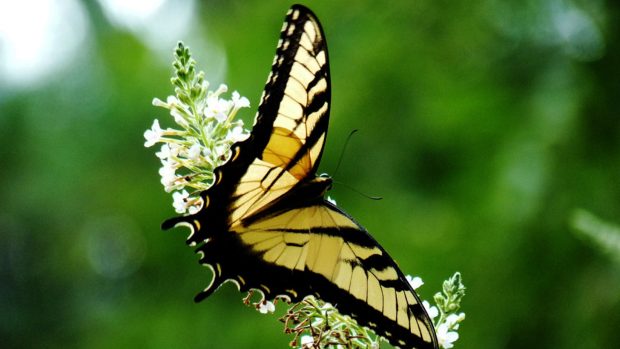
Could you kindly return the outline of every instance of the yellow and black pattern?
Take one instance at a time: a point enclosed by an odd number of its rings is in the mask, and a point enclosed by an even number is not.
[[[266,299],[284,297],[296,302],[311,294],[336,305],[340,312],[347,314],[389,339],[393,345],[410,348],[437,348],[437,342],[432,324],[419,299],[393,260],[365,229],[337,207],[325,200],[324,196],[331,186],[331,178],[316,176],[327,132],[331,96],[327,50],[324,34],[314,14],[304,6],[294,5],[287,14],[271,71],[261,101],[251,135],[247,140],[233,145],[233,157],[224,165],[215,169],[215,184],[203,193],[204,206],[197,214],[167,220],[162,226],[167,229],[178,224],[190,225],[191,233],[187,243],[198,246],[197,251],[201,256],[200,262],[213,270],[213,278],[210,285],[196,297],[198,301],[207,297],[226,281],[234,281],[241,291],[260,290]]]

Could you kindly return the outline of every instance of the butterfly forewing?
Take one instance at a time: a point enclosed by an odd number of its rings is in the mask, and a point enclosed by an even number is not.
[[[263,150],[259,157],[281,167],[299,179],[313,175],[319,163],[326,136],[329,115],[330,95],[330,87],[327,48],[320,24],[310,12],[300,7],[293,7],[287,15],[282,31],[271,72],[268,78],[258,111],[254,129],[257,130],[255,144]]]
[[[329,116],[330,95],[326,45],[319,22],[309,13],[298,8],[292,8],[287,15],[272,68],[258,110],[250,144],[241,148],[241,153],[245,153],[245,149],[250,147],[257,152],[249,164],[246,172],[239,180],[239,184],[232,194],[230,227],[239,224],[243,218],[250,218],[269,206],[300,181],[313,176],[319,163],[325,141]]]

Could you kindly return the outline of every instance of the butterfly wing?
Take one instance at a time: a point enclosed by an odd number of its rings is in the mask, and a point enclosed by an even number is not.
[[[293,6],[287,15],[282,30],[271,72],[267,80],[253,131],[256,135],[252,145],[255,149],[261,149],[258,157],[282,168],[299,180],[314,174],[318,166],[326,138],[331,94],[327,48],[323,32],[317,18],[307,9],[300,6]]]
[[[268,300],[282,294],[295,301],[307,295],[314,295],[325,301],[335,304],[341,313],[350,315],[363,325],[368,326],[387,338],[394,345],[410,348],[436,348],[436,340],[432,324],[419,299],[392,258],[387,253],[365,230],[349,216],[328,202],[324,201],[306,206],[287,210],[254,222],[248,226],[238,227],[235,231],[245,249],[258,259],[236,262],[241,263],[233,273],[243,274],[243,283],[240,289],[244,290],[249,287],[260,289]],[[204,251],[204,261],[210,263],[221,256],[211,258],[212,251]],[[246,273],[247,263],[252,263],[252,274]]]
[[[269,299],[283,295],[295,302],[310,294],[338,305],[339,311],[354,316],[362,323],[372,327],[398,345],[420,348],[437,347],[432,325],[419,300],[393,261],[365,230],[340,210],[322,198],[331,183],[329,179],[315,176],[326,138],[330,103],[330,88],[327,49],[322,29],[316,17],[304,6],[294,5],[287,15],[274,60],[251,135],[247,140],[233,145],[231,159],[215,171],[215,183],[202,194],[204,205],[198,213],[165,221],[163,227],[168,228],[178,224],[187,224],[192,232],[187,240],[191,244],[199,244],[197,251],[201,256],[200,262],[213,270],[213,278],[210,285],[196,297],[198,301],[207,297],[226,281],[234,281],[242,292],[257,288]]]

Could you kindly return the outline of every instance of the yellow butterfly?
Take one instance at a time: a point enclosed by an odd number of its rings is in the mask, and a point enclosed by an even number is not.
[[[272,68],[265,87],[252,132],[249,138],[232,146],[232,156],[225,164],[215,170],[215,183],[201,194],[204,204],[200,211],[192,215],[174,218],[163,223],[163,228],[167,229],[178,224],[189,225],[192,231],[187,243],[199,244],[200,262],[213,270],[214,276],[210,285],[196,297],[197,301],[207,297],[225,281],[234,281],[241,291],[260,290],[266,299],[284,297],[296,302],[311,294],[336,306],[340,312],[349,315],[387,338],[391,344],[402,347],[437,348],[437,340],[432,323],[419,299],[394,261],[366,230],[340,209],[324,198],[332,183],[329,177],[316,175],[326,139],[331,99],[329,64],[325,36],[317,17],[307,8],[296,4],[288,12],[282,30]]]

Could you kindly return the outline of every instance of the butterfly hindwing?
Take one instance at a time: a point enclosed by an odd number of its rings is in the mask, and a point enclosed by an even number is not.
[[[327,47],[321,26],[312,11],[295,4],[287,14],[272,67],[258,110],[254,127],[248,139],[233,145],[231,159],[215,170],[215,183],[202,193],[203,207],[195,214],[165,221],[163,227],[168,228],[178,224],[189,225],[192,232],[187,243],[198,244],[197,251],[201,256],[200,262],[213,270],[213,278],[210,285],[196,297],[198,301],[207,297],[226,281],[234,281],[241,291],[260,290],[267,300],[281,295],[297,302],[310,294],[337,305],[342,313],[350,315],[388,338],[392,344],[403,347],[436,348],[437,344],[432,324],[420,301],[393,260],[365,229],[338,208],[325,200],[324,195],[331,185],[331,179],[316,175],[327,133],[331,95]]]
[[[267,217],[235,232],[246,246],[266,264],[264,271],[271,275],[292,275],[289,271],[295,271],[295,275],[300,277],[299,283],[287,282],[280,285],[276,278],[255,280],[254,284],[262,283],[263,291],[268,290],[269,295],[285,295],[296,301],[302,296],[310,294],[337,305],[340,311],[353,317],[359,322],[372,328],[389,339],[395,345],[420,348],[431,348],[434,340],[431,324],[418,297],[412,290],[393,260],[369,234],[366,230],[338,208],[326,202],[292,209],[274,216]],[[286,281],[289,276],[283,276]]]

